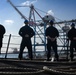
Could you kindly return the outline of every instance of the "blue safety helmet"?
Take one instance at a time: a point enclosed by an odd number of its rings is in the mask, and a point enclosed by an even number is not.
[[[28,23],[28,20],[25,20],[24,23]]]
[[[52,26],[54,23],[54,21],[52,20],[49,22]]]
[[[76,25],[73,23],[72,22],[71,27],[74,27]]]

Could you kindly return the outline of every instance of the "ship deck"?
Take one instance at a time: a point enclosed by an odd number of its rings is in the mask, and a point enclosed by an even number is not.
[[[71,62],[65,60],[55,61],[54,62],[41,60],[38,59],[34,60],[29,60],[21,59],[23,60],[15,59],[0,59],[0,74],[5,75],[76,75],[76,61],[75,60]]]

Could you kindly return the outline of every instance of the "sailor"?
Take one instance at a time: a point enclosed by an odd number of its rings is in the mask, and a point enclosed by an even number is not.
[[[35,34],[34,30],[29,26],[28,25],[28,20],[25,20],[24,22],[25,26],[21,27],[19,31],[19,35],[22,37],[22,41],[20,47],[19,59],[22,59],[23,49],[24,51],[25,45],[27,47],[28,51],[29,58],[32,60],[33,59],[32,48],[32,44],[31,39]]]
[[[56,60],[57,60],[58,62],[59,58],[57,51],[57,38],[59,35],[59,33],[57,29],[53,26],[54,24],[54,23],[51,19],[49,27],[46,29],[45,34],[47,38],[47,60],[48,62],[51,55],[51,46],[54,51]]]
[[[75,24],[73,22],[71,25],[71,29],[69,30],[67,35],[70,41],[70,56],[72,62],[73,60],[74,54],[73,56],[74,49],[76,52],[76,31]]]
[[[3,37],[6,31],[4,26],[0,24],[0,54],[1,52],[2,45],[3,39]]]

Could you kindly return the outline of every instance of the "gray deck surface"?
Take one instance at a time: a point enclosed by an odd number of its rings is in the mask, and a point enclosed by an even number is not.
[[[53,61],[55,62],[40,60],[31,60],[33,61],[29,60],[26,60],[22,59],[24,60],[14,59],[0,59],[0,74],[5,75],[38,75],[36,74],[41,75],[60,75],[59,72],[61,73],[61,72],[65,73],[62,75],[65,75],[66,72],[66,75],[68,75],[69,72],[69,75],[76,75],[76,61],[71,62],[67,61]],[[44,66],[50,69],[51,69],[51,71],[50,70],[46,70],[46,69],[45,67],[45,71],[43,68]],[[54,74],[53,72],[56,71],[57,71],[57,74]],[[51,72],[52,71],[52,73]]]

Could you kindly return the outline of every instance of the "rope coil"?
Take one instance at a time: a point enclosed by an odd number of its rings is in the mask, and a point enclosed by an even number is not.
[[[0,74],[13,75],[29,75],[38,74],[44,72],[44,70],[35,69],[31,68],[24,68],[12,67],[0,67]],[[21,70],[19,72],[16,70]],[[7,72],[7,70],[8,70],[8,71]]]
[[[66,72],[62,71],[59,71],[59,68],[58,70],[52,69],[45,69],[44,71],[47,73],[51,73],[61,75],[76,75],[76,72],[72,72],[68,71],[70,72],[64,71]]]

